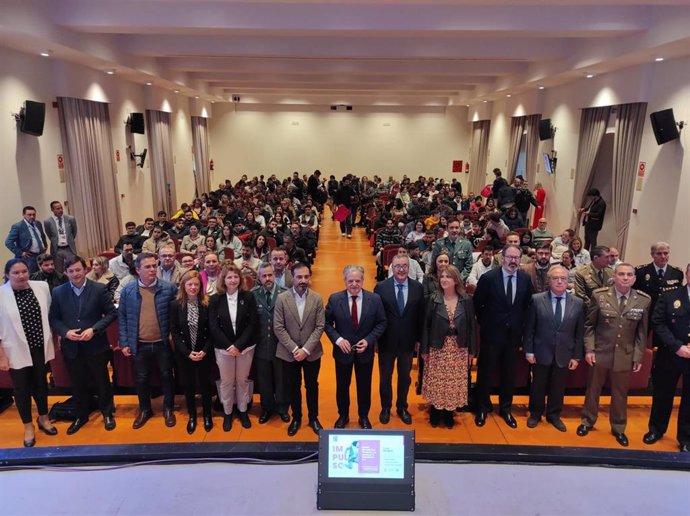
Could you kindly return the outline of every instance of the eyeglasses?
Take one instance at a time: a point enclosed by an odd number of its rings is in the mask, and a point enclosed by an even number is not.
[[[507,261],[519,261],[521,257],[519,256],[504,256],[504,260]]]
[[[393,265],[393,268],[398,270],[402,270],[410,268],[409,267],[409,265],[405,264],[396,264],[398,265]]]

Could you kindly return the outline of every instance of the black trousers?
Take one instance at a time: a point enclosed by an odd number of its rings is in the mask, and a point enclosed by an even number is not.
[[[212,410],[212,398],[214,390],[214,383],[212,377],[212,369],[214,362],[214,356],[213,352],[207,353],[201,361],[192,361],[188,356],[178,352],[177,357],[178,366],[184,376],[185,382],[184,389],[187,411],[190,416],[196,416],[196,405],[197,381],[202,399],[202,406],[204,415],[211,415]]]
[[[154,358],[159,368],[164,399],[163,404],[164,410],[173,410],[174,404],[173,351],[166,341],[158,341],[160,342],[149,343],[139,342],[137,352],[134,358],[134,363],[136,379],[136,388],[139,401],[139,406],[142,411],[151,411],[150,379],[149,362]]]
[[[349,418],[350,394],[350,387],[353,368],[355,372],[358,412],[359,417],[368,417],[371,405],[371,391],[373,364],[373,360],[367,363],[362,363],[355,361],[349,364],[343,364],[339,362],[335,361],[336,383],[336,399],[339,416]]]
[[[67,366],[71,379],[73,395],[77,405],[77,417],[87,419],[90,413],[90,401],[91,395],[89,377],[93,378],[97,387],[99,400],[99,409],[104,416],[113,416],[113,393],[107,366],[108,358],[108,352],[104,351],[93,355],[78,352],[77,356],[69,359],[65,357]]]
[[[272,358],[271,360],[259,359],[255,357],[256,369],[259,386],[260,401],[263,412],[276,413],[285,414],[287,411],[286,383],[284,369],[284,361],[276,357]]]
[[[690,360],[684,369],[674,358],[671,351],[666,348],[660,348],[657,354],[652,374],[653,388],[653,396],[649,424],[649,430],[664,434],[667,430],[673,406],[673,401],[678,380],[682,375],[683,381],[677,426],[677,439],[679,443],[690,443]]]
[[[45,358],[43,346],[30,351],[33,366],[17,369],[10,369],[10,374],[14,387],[15,403],[23,424],[27,424],[32,422],[32,418],[31,397],[33,396],[35,402],[40,416],[48,415],[48,406],[47,397],[48,393],[47,378],[47,368],[45,362]]]
[[[343,222],[340,222],[340,226],[341,234],[344,233],[348,235],[352,234],[352,230],[354,215],[353,213],[350,213]],[[351,208],[349,207],[350,210],[354,210],[356,208]]]
[[[301,387],[303,374],[306,393],[306,398],[309,421],[312,421],[318,418],[318,379],[321,363],[321,358],[311,362],[306,360],[289,362],[283,360],[283,364],[286,381],[286,390],[292,412],[292,417],[297,420],[301,421],[302,417],[302,392]]]
[[[506,411],[511,409],[514,389],[516,352],[515,346],[508,337],[501,343],[495,342],[482,343],[478,359],[478,372],[476,388],[477,406],[478,411],[487,412],[492,410],[490,395],[491,384],[490,379],[492,371],[498,366],[500,371],[499,382],[499,411]]]
[[[378,356],[379,371],[380,377],[379,391],[382,409],[390,409],[392,406],[392,379],[394,367],[397,360],[397,389],[396,408],[399,410],[408,408],[407,398],[411,382],[411,376],[410,376],[413,360],[413,352],[393,351],[381,351]]]
[[[559,367],[554,360],[551,365],[535,364],[532,367],[533,376],[529,399],[529,411],[531,417],[539,418],[543,415],[546,407],[546,416],[547,420],[559,418],[563,407],[563,402],[568,371],[568,367]],[[548,392],[548,403],[545,403],[545,398]]]
[[[585,233],[584,248],[590,251],[593,247],[597,246],[597,237],[600,230],[596,229],[589,228],[585,226]]]

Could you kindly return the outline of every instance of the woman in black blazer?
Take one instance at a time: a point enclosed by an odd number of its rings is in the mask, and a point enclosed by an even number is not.
[[[456,408],[468,405],[468,384],[469,366],[476,351],[476,326],[472,301],[466,294],[460,273],[456,267],[449,265],[439,272],[440,290],[427,303],[420,353],[424,361],[424,370],[422,394],[430,404],[430,422],[433,427],[437,427],[442,417],[447,428],[452,428],[454,424],[453,416]]]
[[[170,329],[178,358],[177,362],[185,377],[185,396],[189,419],[186,430],[190,435],[196,430],[197,419],[195,398],[197,378],[201,389],[204,425],[204,429],[208,432],[213,428],[211,399],[213,392],[212,371],[213,357],[208,322],[208,309],[209,299],[202,290],[202,283],[200,273],[193,270],[182,275],[176,299],[171,300],[170,309]]]
[[[221,378],[219,392],[224,411],[223,431],[230,431],[232,425],[233,405],[237,405],[239,419],[244,428],[250,428],[251,424],[247,412],[247,408],[252,395],[252,386],[249,376],[253,358],[255,345],[254,336],[258,321],[258,313],[254,294],[244,290],[241,271],[234,263],[230,262],[223,267],[216,283],[217,294],[211,297],[209,309],[209,325],[215,349],[215,355]]]

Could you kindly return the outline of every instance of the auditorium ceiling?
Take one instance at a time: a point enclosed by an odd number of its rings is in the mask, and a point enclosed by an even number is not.
[[[359,0],[194,0],[0,0],[0,45],[35,54],[47,51],[50,59],[79,63],[142,84],[148,83],[192,97],[231,103],[234,95],[244,103],[281,104],[411,105],[416,106],[475,104],[586,79],[633,65],[687,56],[690,52],[690,0]]]

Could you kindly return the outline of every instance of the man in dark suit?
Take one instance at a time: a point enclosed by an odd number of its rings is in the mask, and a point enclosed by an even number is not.
[[[568,281],[568,272],[563,266],[555,265],[548,271],[548,291],[532,295],[532,302],[528,311],[524,340],[524,347],[527,360],[532,365],[533,380],[530,392],[529,405],[530,416],[527,421],[527,426],[532,429],[538,425],[545,410],[545,397],[548,389],[548,405],[546,409],[546,420],[559,430],[565,433],[566,427],[560,417],[568,371],[576,369],[583,356],[584,336],[584,314],[583,301],[566,292]]]
[[[25,206],[22,211],[24,219],[12,225],[5,242],[6,247],[12,252],[15,257],[24,259],[27,264],[30,273],[38,272],[37,256],[44,252],[47,247],[46,239],[41,222],[36,220],[36,209],[32,206]]]
[[[606,210],[606,203],[600,195],[600,191],[596,188],[592,188],[587,192],[588,205],[578,211],[585,214],[584,223],[585,235],[584,248],[590,250],[597,245],[597,240],[598,232],[603,228],[603,222]]]
[[[72,382],[73,393],[77,406],[77,416],[67,431],[68,436],[75,433],[88,421],[90,410],[89,374],[93,377],[98,388],[100,410],[103,416],[105,429],[109,431],[114,429],[116,425],[113,415],[113,395],[107,367],[109,344],[105,329],[117,318],[117,312],[110,294],[104,285],[86,279],[86,265],[84,259],[78,256],[65,260],[65,271],[70,281],[55,288],[52,294],[52,301],[49,314],[50,325],[61,338],[61,349],[67,364]]]
[[[77,254],[75,239],[77,235],[77,225],[75,217],[69,215],[65,215],[62,204],[58,201],[53,201],[49,204],[53,215],[44,220],[45,231],[50,243],[50,253],[54,260],[56,270],[61,273],[64,269],[64,261],[71,258]]]
[[[409,278],[409,257],[405,255],[395,255],[391,265],[393,276],[375,286],[374,292],[381,297],[387,320],[387,326],[378,343],[378,349],[380,382],[379,389],[382,409],[378,419],[383,424],[390,422],[390,415],[392,404],[392,378],[394,366],[397,359],[397,393],[396,406],[398,415],[406,425],[412,424],[412,418],[408,410],[407,398],[411,381],[410,375],[415,347],[421,340],[424,312],[424,294],[422,284]]]
[[[473,299],[478,321],[480,325],[480,349],[478,361],[478,373],[476,389],[477,407],[475,422],[477,426],[484,426],[487,414],[492,408],[490,397],[490,375],[495,366],[500,365],[500,373],[499,414],[512,429],[518,426],[511,412],[515,374],[515,363],[517,350],[521,345],[525,316],[533,292],[530,276],[519,268],[522,253],[520,247],[513,245],[506,245],[502,251],[503,263],[501,268],[493,269],[480,277]]]
[[[273,327],[274,309],[277,295],[287,290],[275,284],[273,266],[269,263],[263,263],[258,266],[257,275],[258,285],[253,288],[252,292],[256,298],[259,322],[256,338],[255,358],[262,413],[259,419],[259,424],[264,424],[268,422],[272,414],[278,413],[284,422],[289,422],[289,417],[287,413],[287,403],[284,385],[284,373],[281,360],[276,356],[277,340]]]
[[[690,264],[687,265],[685,274],[686,286],[661,294],[651,318],[651,322],[655,336],[659,342],[653,373],[653,401],[648,425],[649,431],[643,438],[644,444],[652,444],[661,439],[668,428],[675,392],[679,378],[682,374],[683,384],[677,423],[677,438],[681,452],[690,452]]]
[[[371,429],[371,424],[368,417],[371,403],[371,384],[375,347],[377,341],[385,331],[387,322],[384,307],[378,294],[363,290],[364,268],[356,265],[347,265],[343,273],[346,289],[331,295],[326,306],[325,323],[325,330],[332,343],[336,369],[336,398],[339,416],[335,424],[335,428],[344,428],[349,422],[349,410],[350,400],[349,391],[354,367],[356,377],[359,424],[362,429]]]

